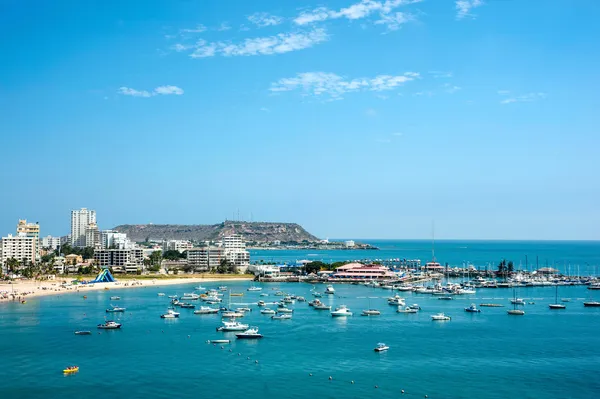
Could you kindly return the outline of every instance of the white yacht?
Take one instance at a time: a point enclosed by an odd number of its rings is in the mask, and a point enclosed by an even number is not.
[[[254,291],[262,291],[262,288],[260,287],[259,287],[254,286],[250,287],[246,290],[251,292]]]
[[[201,306],[200,309],[194,311],[194,314],[217,314],[219,311],[219,309],[205,306]]]
[[[334,285],[327,285],[326,289],[325,290],[325,294],[335,294],[335,290],[333,286]]]
[[[257,302],[257,306],[262,307],[266,306],[266,302],[264,300],[260,300]]]
[[[290,314],[279,314],[271,316],[271,319],[276,320],[292,319],[292,315]]]
[[[263,338],[263,335],[258,332],[258,328],[256,327],[251,327],[253,328],[249,328],[241,333],[236,334],[237,339],[258,339]]]
[[[520,298],[514,298],[516,299],[511,299],[511,304],[518,305],[525,305],[525,303],[524,299]]]
[[[345,306],[347,305],[340,305],[336,310],[331,312],[332,317],[342,317],[351,316],[354,314]]]
[[[120,329],[122,325],[122,324],[112,321],[106,321],[105,323],[97,325],[97,328],[102,329]]]
[[[451,320],[451,316],[447,316],[443,313],[438,313],[440,314],[432,315],[431,317],[433,321],[447,321]]]
[[[260,311],[261,314],[272,315],[276,314],[277,313],[273,310],[268,308],[265,308]]]
[[[198,300],[200,297],[200,295],[193,293],[184,293],[184,295],[179,299],[184,300]]]
[[[180,314],[181,313],[176,312],[172,309],[168,309],[167,313],[166,314],[162,314],[160,317],[164,319],[170,319],[179,318]]]
[[[230,321],[222,321],[223,325],[217,328],[217,331],[221,331],[225,332],[230,331],[243,331],[247,330],[249,326],[245,324],[243,324],[234,320]]]
[[[286,307],[278,307],[277,309],[277,313],[293,313],[294,310]]]
[[[406,304],[404,298],[403,298],[398,295],[393,296],[395,297],[388,298],[388,304],[394,306],[405,306]]]
[[[108,313],[121,313],[125,312],[126,308],[114,306],[115,305],[110,305],[113,306],[105,311]]]
[[[244,312],[232,311],[227,311],[222,313],[222,318],[233,318],[244,317]]]
[[[410,314],[418,313],[418,310],[408,306],[406,307],[398,306],[397,311],[397,313],[401,313]]]

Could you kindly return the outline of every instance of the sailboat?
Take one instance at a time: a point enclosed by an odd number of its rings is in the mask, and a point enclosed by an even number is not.
[[[513,309],[512,310],[508,310],[507,313],[510,315],[524,315],[525,313],[523,310],[519,309],[517,309],[518,302],[516,296],[516,290],[513,289],[513,293],[514,299],[512,300],[511,301],[513,305]]]
[[[368,299],[369,303],[369,307],[367,310],[363,310],[362,312],[362,316],[373,316],[380,315],[381,313],[380,311],[371,307],[371,302],[369,297]]]
[[[566,306],[558,303],[558,283],[556,286],[555,298],[555,302],[554,304],[550,304],[549,307],[551,309],[566,309]]]

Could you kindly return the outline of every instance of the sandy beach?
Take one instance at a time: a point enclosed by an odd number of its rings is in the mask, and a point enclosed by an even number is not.
[[[145,279],[125,279],[111,283],[79,284],[71,284],[72,279],[61,278],[54,280],[21,280],[10,282],[0,282],[0,303],[11,301],[20,301],[35,297],[65,294],[70,293],[83,293],[98,290],[115,290],[144,287],[157,287],[183,284],[212,282],[219,281],[251,281],[252,277],[237,277],[221,278],[211,277],[169,278]]]

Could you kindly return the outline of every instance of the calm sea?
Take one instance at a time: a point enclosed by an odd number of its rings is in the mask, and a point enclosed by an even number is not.
[[[356,314],[348,319],[332,318],[327,311],[315,311],[305,303],[296,303],[292,320],[274,321],[259,313],[257,308],[242,320],[259,327],[265,338],[259,341],[235,341],[233,334],[215,332],[221,321],[218,315],[199,316],[184,308],[179,320],[163,320],[158,316],[167,310],[169,298],[156,296],[158,292],[180,295],[193,289],[192,285],[89,292],[85,301],[80,293],[30,300],[24,305],[12,303],[0,304],[0,364],[1,398],[77,398],[104,399],[108,397],[181,398],[418,398],[525,398],[537,399],[596,398],[600,389],[597,371],[600,364],[600,309],[584,308],[582,302],[593,294],[600,300],[600,295],[581,286],[559,287],[558,297],[571,299],[564,311],[550,311],[547,305],[554,301],[555,287],[524,288],[517,294],[536,304],[524,306],[527,315],[520,317],[505,314],[513,291],[506,289],[480,290],[475,296],[442,302],[431,296],[407,293],[407,303],[419,303],[423,309],[418,315],[399,314],[385,302],[390,291],[351,285],[336,285],[336,295],[322,298],[333,306],[345,304]],[[126,307],[126,313],[113,317],[123,323],[123,330],[98,332],[94,326],[105,320],[105,310],[111,303]],[[244,297],[234,297],[240,303],[257,303],[259,292],[246,292],[249,282],[228,284],[234,292],[244,292]],[[463,309],[472,303],[495,302],[507,305],[503,308],[484,308],[481,314],[466,314]],[[310,298],[311,285],[297,283],[279,285],[285,291]],[[375,307],[383,311],[380,317],[360,317],[359,312],[369,307]],[[432,322],[429,316],[442,311],[453,318],[447,322]],[[63,377],[62,368],[74,364],[80,366],[80,373]],[[206,339],[233,338],[230,345],[210,345]],[[378,342],[386,342],[391,348],[386,354],[372,351]],[[263,290],[273,301],[276,285],[262,283]],[[73,331],[83,329],[93,330],[92,336],[74,336]],[[121,301],[110,301],[110,295],[121,295]]]
[[[512,260],[516,268],[534,270],[539,267],[551,266],[563,271],[585,275],[594,275],[600,272],[600,241],[474,241],[440,240],[434,244],[436,260],[442,264],[461,267],[468,264],[472,264],[480,269],[495,268],[502,259]],[[318,260],[330,263],[335,261],[354,260],[420,259],[424,263],[432,260],[432,242],[424,240],[360,240],[380,248],[376,251],[370,250],[250,250],[251,261],[282,262],[292,263],[301,260]]]

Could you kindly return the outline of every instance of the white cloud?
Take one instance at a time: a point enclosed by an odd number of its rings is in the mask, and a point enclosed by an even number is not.
[[[502,95],[506,95],[510,94],[510,91],[508,90],[499,90],[498,89],[497,94]]]
[[[377,139],[376,142],[381,143],[391,143],[391,140],[389,139],[385,139],[379,138],[381,139]]]
[[[121,87],[118,89],[118,93],[124,95],[136,97],[142,97],[147,98],[158,95],[181,95],[184,93],[183,89],[176,86],[168,85],[157,87],[151,92],[144,90],[138,90],[126,87]]]
[[[455,3],[455,7],[457,11],[456,19],[462,19],[468,17],[474,18],[476,16],[471,13],[472,9],[480,6],[484,4],[482,0],[456,0]]]
[[[180,87],[169,85],[165,85],[167,86],[160,86],[154,89],[154,93],[160,95],[181,95],[184,93],[183,89],[179,88]]]
[[[334,73],[316,72],[305,72],[291,78],[283,78],[271,84],[270,92],[282,92],[296,90],[302,90],[304,96],[326,97],[330,100],[337,100],[342,99],[345,93],[361,91],[373,91],[380,92],[389,90],[393,90],[404,83],[417,79],[420,75],[418,73],[408,72],[401,75],[381,75],[371,78],[359,78],[348,80]]]
[[[429,71],[428,73],[432,75],[435,78],[450,78],[453,76],[452,72],[442,71]]]
[[[265,107],[261,107],[263,108],[260,108],[260,111],[266,112],[270,112],[270,109]]]
[[[394,133],[391,135],[396,136],[400,137],[398,136],[403,136],[403,133],[399,132]]]
[[[447,92],[451,94],[461,90],[461,87],[455,85],[449,84],[451,83],[447,83],[443,85],[443,86],[446,91]]]
[[[435,94],[431,91],[422,91],[414,93],[415,96],[425,96],[430,97],[434,95]]]
[[[284,18],[269,14],[265,12],[258,12],[246,17],[250,22],[262,28],[262,27],[273,26],[281,24],[284,20]]]
[[[124,95],[132,96],[137,97],[151,97],[151,93],[147,91],[143,90],[144,91],[139,91],[131,88],[125,87],[121,87],[118,89],[118,93]]]
[[[377,24],[382,24],[388,27],[389,30],[395,30],[399,29],[400,25],[405,23],[412,19],[410,15],[402,13],[391,14],[394,9],[400,6],[421,2],[422,0],[362,0],[357,3],[351,5],[338,11],[332,10],[326,7],[322,7],[316,8],[311,11],[306,11],[301,13],[293,20],[296,25],[304,25],[324,21],[330,19],[337,19],[344,18],[350,20],[359,20],[371,16],[372,14],[379,13],[380,19],[375,22]]]
[[[201,33],[207,30],[207,29],[204,25],[200,24],[195,27],[196,28],[181,29],[180,32],[185,33]]]
[[[194,51],[189,55],[193,58],[198,58],[211,57],[216,55],[229,56],[242,56],[267,55],[285,53],[308,48],[320,43],[328,40],[328,35],[324,29],[318,28],[307,32],[289,33],[284,33],[273,36],[266,37],[250,38],[239,43],[221,42],[223,41],[208,43],[203,40],[198,41],[193,47]]]
[[[217,31],[226,31],[231,29],[231,26],[226,22],[224,22],[220,24],[220,25],[217,29]]]
[[[521,102],[531,102],[539,100],[544,99],[547,97],[547,93],[538,92],[536,93],[530,93],[523,95],[507,98],[501,101],[500,103],[503,104],[507,104]]]

